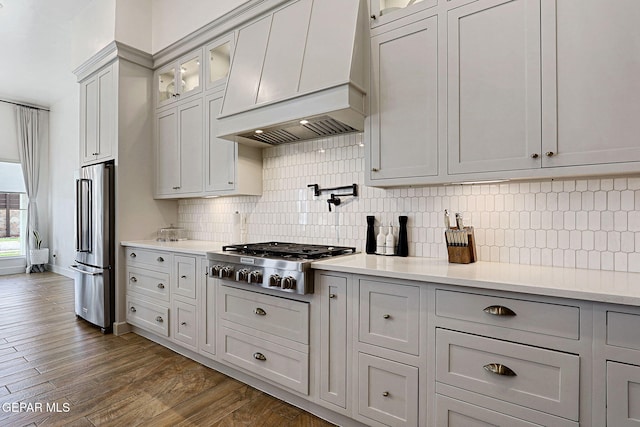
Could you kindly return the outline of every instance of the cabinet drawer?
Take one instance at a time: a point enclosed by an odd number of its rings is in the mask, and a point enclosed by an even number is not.
[[[305,344],[309,344],[309,308],[307,303],[237,289],[224,286],[220,286],[221,294],[220,318],[263,332]]]
[[[196,257],[174,255],[174,275],[172,283],[172,291],[174,294],[194,299],[196,298]]]
[[[165,307],[148,302],[132,296],[127,296],[127,313],[126,318],[128,323],[139,327],[163,336],[169,336],[169,308]]]
[[[529,422],[521,419],[444,396],[440,395],[436,395],[436,426],[459,427],[467,427],[471,426],[478,427],[554,427],[567,426],[578,427],[578,423],[573,422],[561,419],[556,419],[548,423]]]
[[[607,311],[607,331],[606,342],[608,345],[636,350],[640,350],[640,315],[631,314],[612,311]]]
[[[226,361],[234,364],[246,370],[264,377],[279,384],[304,394],[308,394],[309,370],[308,353],[301,352],[227,328],[221,326],[219,330],[222,335],[222,351],[221,357]]]
[[[164,301],[169,301],[170,292],[169,291],[169,273],[158,272],[132,267],[127,268],[127,281],[128,291],[136,292],[137,293]]]
[[[358,413],[363,416],[391,426],[418,426],[418,368],[359,352],[358,359]]]
[[[640,367],[636,366],[612,362],[607,362],[607,426],[622,426],[627,427],[636,426],[640,426]]]
[[[564,338],[579,340],[579,331],[580,311],[578,307],[523,300],[444,290],[436,290],[436,314],[440,317],[457,319],[477,323]]]
[[[126,247],[126,253],[127,265],[148,267],[152,267],[156,271],[169,271],[170,267],[171,253],[153,251],[129,247]]]
[[[419,354],[420,329],[419,325],[420,303],[420,287],[414,286],[364,280],[360,280],[359,295],[359,341],[415,355]]]
[[[195,350],[197,346],[196,307],[193,305],[185,303],[181,301],[173,301],[172,308],[172,335],[174,340]]]
[[[578,421],[579,405],[579,372],[580,360],[579,356],[451,331],[438,328],[436,332],[436,380],[443,383],[572,420]]]

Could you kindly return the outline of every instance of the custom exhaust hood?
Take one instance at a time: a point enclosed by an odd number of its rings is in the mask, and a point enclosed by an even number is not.
[[[365,44],[367,33],[366,5],[363,0],[296,0],[282,4],[266,15],[260,16],[238,30],[236,45],[218,123],[218,137],[242,143],[260,146],[275,145],[359,131],[363,131],[366,112],[365,101],[367,83],[365,69]]]

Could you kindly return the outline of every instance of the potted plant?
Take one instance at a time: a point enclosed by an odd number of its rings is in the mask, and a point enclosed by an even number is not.
[[[34,248],[29,251],[30,258],[30,262],[32,266],[38,266],[37,271],[44,271],[44,264],[48,263],[49,255],[49,248],[42,248],[42,239],[39,234],[40,233],[36,230],[33,231],[34,241]]]

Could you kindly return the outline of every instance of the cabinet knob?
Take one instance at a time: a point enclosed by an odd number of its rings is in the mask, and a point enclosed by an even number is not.
[[[549,151],[544,154],[548,157],[551,157],[555,155],[555,153],[551,151]]]
[[[262,361],[266,361],[267,360],[265,356],[261,353],[259,352],[257,352],[253,354],[254,359]]]
[[[136,253],[131,252],[129,256],[132,258],[136,258],[137,254],[136,256]]]
[[[161,316],[157,316],[155,320],[157,321],[155,322],[162,323],[163,323],[163,318]]]
[[[181,279],[185,279],[188,277],[185,275],[180,276]]]
[[[177,190],[181,188],[180,186],[176,186],[172,187],[173,190]]]
[[[385,319],[390,319],[391,316],[388,314],[384,314],[383,317]]]
[[[137,278],[135,276],[131,276],[133,277],[130,277],[130,282],[136,283],[137,282]]]
[[[389,397],[390,395],[391,394],[387,391],[384,391],[382,394],[383,397]]]
[[[370,17],[372,18],[370,19],[376,20],[377,18],[378,17],[374,14],[373,13]]]
[[[516,313],[512,310],[507,307],[497,305],[493,305],[485,308],[483,311],[488,314],[496,316],[509,317],[517,316],[516,315]]]
[[[185,326],[188,324],[185,322],[181,322],[181,326]]]
[[[531,158],[535,159],[539,157],[539,154],[537,153],[533,153],[532,155],[531,153]]]
[[[265,316],[267,314],[265,310],[259,307],[254,309],[254,313],[261,316]]]
[[[377,172],[380,170],[377,168],[372,168],[371,171],[373,172]]]
[[[501,364],[495,363],[489,363],[491,364],[484,365],[483,368],[487,371],[497,375],[504,376],[517,376],[517,375],[513,370],[506,366]]]
[[[158,283],[157,288],[161,289],[165,289],[165,285],[162,283]]]
[[[330,293],[329,296],[329,298],[334,299],[336,298],[336,294]]]
[[[95,156],[99,155],[99,153],[95,152],[91,154]]]
[[[133,306],[131,306],[130,309],[131,312],[134,313],[137,311],[135,307]]]

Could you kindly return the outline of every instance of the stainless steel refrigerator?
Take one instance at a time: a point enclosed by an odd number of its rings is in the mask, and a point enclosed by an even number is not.
[[[100,327],[103,333],[111,332],[114,319],[115,291],[114,262],[115,258],[114,241],[114,168],[113,161],[81,168],[76,182],[75,231],[75,243],[76,249],[75,264],[70,267],[75,273],[75,310],[76,316]]]

